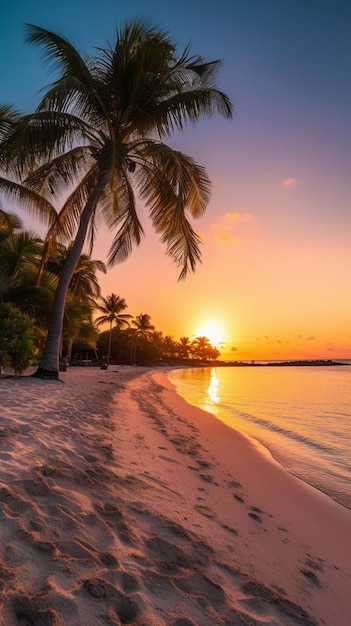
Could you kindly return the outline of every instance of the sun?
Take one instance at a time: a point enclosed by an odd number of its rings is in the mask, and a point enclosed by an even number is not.
[[[220,322],[210,320],[202,323],[197,327],[195,334],[196,337],[207,337],[211,345],[219,349],[224,342],[224,335],[223,328]]]

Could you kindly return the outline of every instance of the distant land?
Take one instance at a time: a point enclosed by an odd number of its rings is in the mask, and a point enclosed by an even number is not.
[[[327,359],[318,359],[316,360],[300,360],[278,361],[269,361],[264,363],[260,362],[252,361],[248,362],[242,361],[236,361],[216,362],[217,365],[229,366],[246,367],[260,367],[303,366],[338,366],[347,365],[347,363],[340,362]]]
[[[160,365],[175,365],[178,367],[188,367],[192,368],[203,367],[280,367],[285,366],[285,367],[308,366],[340,366],[351,365],[351,358],[350,363],[330,360],[331,359],[301,360],[275,361],[257,361],[253,360],[249,361],[235,361],[213,360],[204,361],[195,359],[183,359],[185,360],[174,361],[168,360],[167,363],[163,362]]]

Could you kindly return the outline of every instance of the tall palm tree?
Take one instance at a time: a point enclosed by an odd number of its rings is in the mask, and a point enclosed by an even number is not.
[[[173,149],[161,140],[176,130],[184,130],[187,123],[194,123],[202,116],[218,113],[231,118],[231,102],[217,87],[215,80],[219,62],[205,63],[201,57],[190,57],[188,48],[177,58],[174,44],[167,34],[136,21],[126,24],[116,35],[115,46],[99,50],[98,56],[86,59],[65,39],[47,30],[31,25],[27,26],[29,42],[41,45],[59,76],[48,90],[34,115],[23,118],[4,146],[3,152],[16,171],[31,172],[25,182],[26,186],[44,197],[62,198],[63,188],[70,189],[55,223],[49,231],[49,239],[76,237],[61,276],[55,298],[52,322],[38,376],[58,378],[58,358],[65,298],[75,268],[87,237],[92,247],[98,217],[103,217],[110,228],[116,231],[109,255],[109,262],[123,261],[141,240],[143,229],[136,210],[135,189],[148,208],[154,227],[167,247],[167,252],[181,268],[180,279],[200,261],[200,240],[189,222],[188,214],[197,217],[203,213],[209,201],[211,184],[204,168],[191,157]]]
[[[101,299],[101,304],[96,304],[97,309],[103,313],[103,315],[97,318],[94,322],[99,326],[108,322],[109,326],[109,332],[108,351],[106,365],[108,368],[111,353],[112,333],[112,329],[114,324],[120,328],[129,326],[129,321],[132,317],[132,315],[122,313],[127,307],[125,299],[113,293]]]

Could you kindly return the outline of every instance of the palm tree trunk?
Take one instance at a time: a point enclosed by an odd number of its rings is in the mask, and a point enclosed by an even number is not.
[[[47,379],[59,379],[59,362],[61,339],[66,298],[69,285],[83,249],[92,209],[95,204],[95,193],[88,201],[81,215],[79,226],[75,240],[66,262],[62,270],[54,298],[52,315],[47,338],[42,358],[38,368],[34,376]]]
[[[106,369],[107,369],[109,365],[111,352],[112,336],[112,322],[110,322],[109,334],[108,345],[108,351],[107,358]]]

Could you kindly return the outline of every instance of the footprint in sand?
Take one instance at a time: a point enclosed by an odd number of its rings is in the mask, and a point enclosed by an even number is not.
[[[170,457],[163,455],[159,455],[159,458],[172,463],[179,464],[179,461]]]
[[[216,517],[216,515],[208,506],[200,504],[198,505],[196,505],[195,508],[200,514],[210,519],[215,519]]]
[[[250,614],[253,612],[260,616],[264,617],[264,623],[279,624],[292,624],[307,626],[316,626],[316,622],[308,614],[303,608],[290,601],[286,598],[283,590],[279,593],[253,580],[249,579],[239,587],[246,597],[240,600],[241,606],[249,610]],[[263,622],[259,621],[260,625]]]
[[[233,494],[233,496],[235,499],[241,503],[244,503],[244,498],[240,496],[237,494]]]
[[[308,580],[314,585],[318,587],[322,587],[322,586],[318,578],[315,573],[310,570],[302,568],[301,570],[300,568],[300,573]]]

